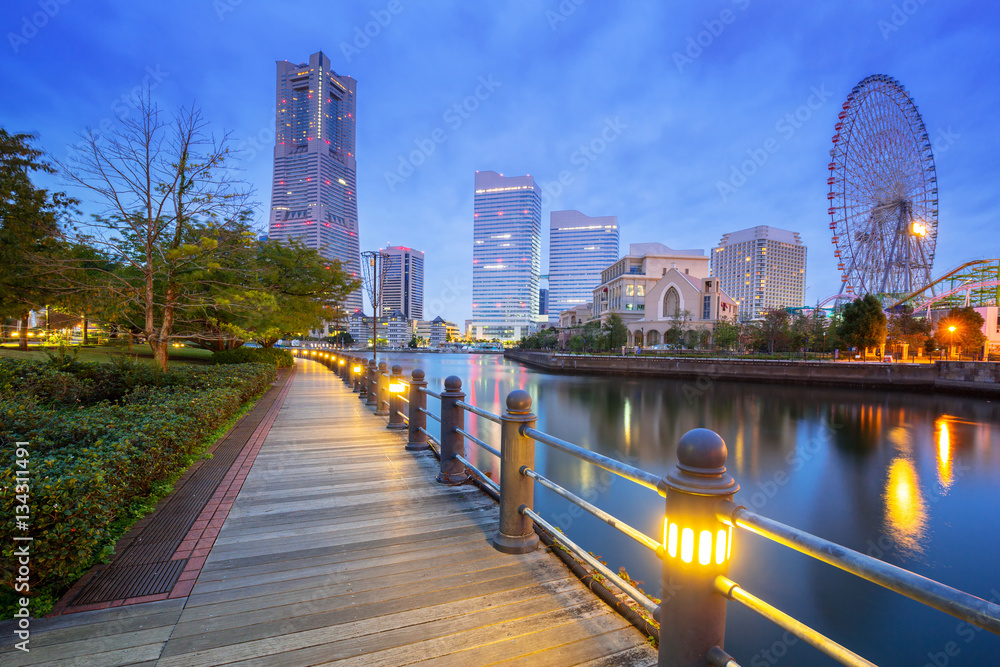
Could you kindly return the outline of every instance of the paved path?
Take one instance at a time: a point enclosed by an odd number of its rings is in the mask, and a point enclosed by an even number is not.
[[[641,634],[588,591],[553,555],[543,551],[521,556],[500,555],[488,543],[498,521],[495,503],[473,487],[442,487],[433,481],[437,463],[431,454],[404,452],[405,435],[384,430],[385,419],[373,416],[334,374],[313,361],[297,360],[298,369],[286,399],[188,597],[32,621],[31,654],[12,652],[8,643],[0,656],[2,664],[107,665],[133,664],[190,667],[205,665],[461,665],[653,665],[657,659]]]

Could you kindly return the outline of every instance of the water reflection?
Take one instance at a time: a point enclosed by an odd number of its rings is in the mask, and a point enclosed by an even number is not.
[[[927,505],[920,492],[918,473],[912,461],[906,455],[899,455],[891,464],[887,478],[885,492],[885,511],[886,529],[893,542],[901,550],[910,555],[923,552],[927,515]]]
[[[939,419],[937,423],[938,439],[938,478],[941,489],[941,493],[946,494],[952,483],[952,460],[951,445],[948,424],[944,419]]]

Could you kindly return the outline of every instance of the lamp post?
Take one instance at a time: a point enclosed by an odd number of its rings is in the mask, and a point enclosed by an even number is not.
[[[950,339],[949,356],[950,360],[954,355],[954,333],[956,328],[953,324],[947,328],[950,333]]]

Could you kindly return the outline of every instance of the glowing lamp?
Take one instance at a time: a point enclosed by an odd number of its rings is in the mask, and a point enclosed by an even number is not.
[[[389,382],[389,391],[392,393],[402,393],[405,388],[405,384],[401,382]]]
[[[916,236],[926,236],[927,232],[926,226],[922,223],[918,221],[913,221],[911,228],[911,232]]]
[[[353,368],[353,372],[356,374],[360,374],[361,372],[361,366],[359,365],[355,365]]]
[[[953,332],[952,333],[956,330],[956,327],[952,325],[948,327],[949,332]]]
[[[340,359],[339,361],[339,365],[343,365],[345,364],[345,360],[344,359]]]
[[[727,447],[721,437],[709,429],[695,429],[685,434],[677,445],[677,467],[659,484],[666,497],[666,510],[663,527],[663,550],[664,568],[691,567],[723,573],[727,570],[732,550],[732,528],[720,521],[715,512],[715,507],[719,500],[731,499],[739,487],[726,470]]]

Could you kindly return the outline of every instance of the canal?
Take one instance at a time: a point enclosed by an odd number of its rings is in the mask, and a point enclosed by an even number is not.
[[[445,376],[460,376],[469,403],[499,413],[506,393],[519,388],[531,393],[540,430],[663,476],[675,466],[675,443],[690,428],[707,427],[720,433],[729,447],[728,468],[741,486],[735,501],[764,515],[995,602],[1000,602],[1000,402],[979,398],[870,390],[638,378],[551,375],[493,355],[388,353],[389,363],[425,370],[430,388],[440,392]],[[1000,665],[1000,638],[782,547],[739,530],[735,539],[730,577],[750,591],[880,665]],[[653,537],[662,538],[663,501],[657,494],[540,444],[536,446],[537,470]],[[659,597],[660,563],[655,554],[537,485],[535,510],[614,568],[622,567],[652,595]],[[726,649],[744,666],[837,664],[735,603],[729,603]],[[499,426],[467,415],[468,430],[498,447]],[[466,447],[478,467],[498,473],[497,459],[469,443]],[[428,409],[438,412],[437,400],[428,397]]]

